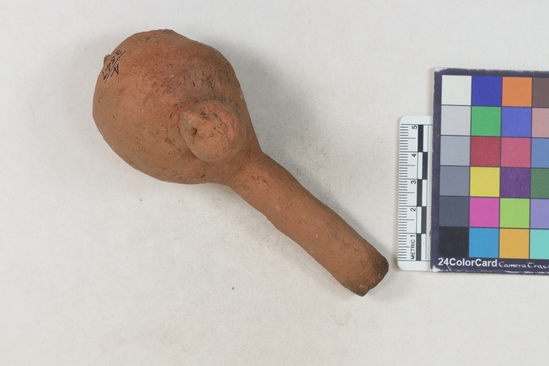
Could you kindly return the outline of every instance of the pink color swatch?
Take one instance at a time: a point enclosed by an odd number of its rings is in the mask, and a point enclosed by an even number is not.
[[[531,149],[530,150],[531,138],[507,138],[503,137],[501,143],[501,167],[530,167],[530,163]]]
[[[471,197],[470,200],[470,227],[499,227],[499,198],[493,198]]]

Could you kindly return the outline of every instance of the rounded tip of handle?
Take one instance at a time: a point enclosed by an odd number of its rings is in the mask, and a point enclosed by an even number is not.
[[[357,272],[355,276],[350,278],[346,281],[341,281],[342,285],[357,295],[364,296],[372,289],[380,283],[388,272],[389,268],[389,264],[386,258],[376,252],[375,254],[369,263],[365,264],[362,271]]]

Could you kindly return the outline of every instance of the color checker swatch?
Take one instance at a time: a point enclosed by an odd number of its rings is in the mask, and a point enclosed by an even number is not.
[[[435,71],[435,83],[432,196],[431,261],[433,271],[495,272],[500,273],[549,273],[549,73],[483,70],[443,69]]]

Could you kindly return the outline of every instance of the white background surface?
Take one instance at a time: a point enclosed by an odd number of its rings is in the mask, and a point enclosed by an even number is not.
[[[63,0],[41,1],[22,0],[0,4],[1,48],[0,94],[0,365],[487,365],[544,364],[549,353],[549,277],[533,276],[408,273],[396,268],[397,127],[401,115],[431,115],[433,68],[444,67],[549,70],[549,3],[538,1],[185,1]],[[341,287],[325,270],[226,187],[211,185],[185,186],[160,182],[130,168],[106,146],[91,118],[92,93],[104,56],[131,33],[167,27],[220,50],[232,62],[243,88],[258,137],[264,150],[294,174],[311,192],[334,209],[391,260],[391,270],[386,279],[363,299]]]

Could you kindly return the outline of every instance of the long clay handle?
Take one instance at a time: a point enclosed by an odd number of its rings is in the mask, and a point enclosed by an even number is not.
[[[330,272],[334,278],[351,291],[362,296],[379,283],[388,271],[388,261],[338,215],[309,192],[284,168],[265,154],[259,154],[242,167],[228,184],[232,189],[251,205],[265,215],[274,226],[296,242]]]

